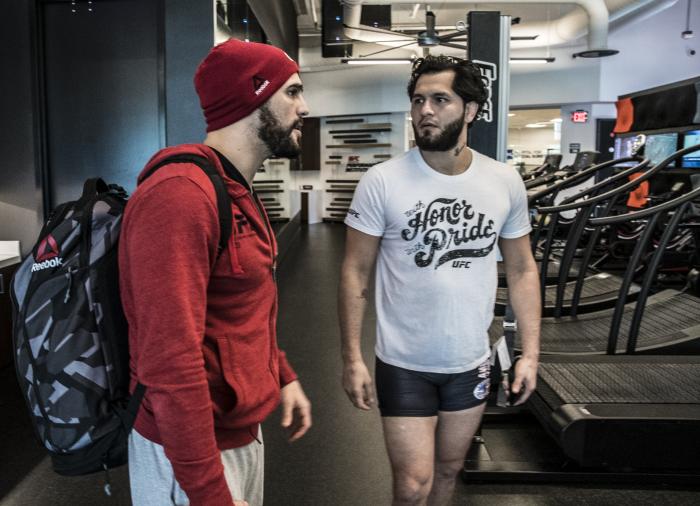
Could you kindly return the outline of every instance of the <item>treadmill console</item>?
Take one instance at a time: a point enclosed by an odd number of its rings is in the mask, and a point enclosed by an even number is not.
[[[595,164],[600,152],[595,151],[584,151],[578,153],[572,166],[573,170],[577,172],[585,169]]]
[[[562,158],[562,154],[550,154],[546,156],[543,163],[548,165],[553,169],[557,170],[560,166]]]

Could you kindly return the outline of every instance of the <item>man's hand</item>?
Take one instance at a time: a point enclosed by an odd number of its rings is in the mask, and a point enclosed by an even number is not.
[[[537,376],[538,360],[533,358],[528,358],[523,356],[515,363],[515,377],[512,383],[511,388],[513,394],[517,395],[517,401],[512,405],[521,405],[527,400],[536,388]]]
[[[344,364],[342,383],[345,391],[352,403],[358,408],[365,410],[370,410],[375,404],[375,395],[371,376],[363,360],[358,358],[358,360],[348,361]]]
[[[284,386],[281,390],[281,395],[282,417],[281,424],[288,432],[288,441],[293,442],[301,438],[308,430],[312,426],[311,409],[311,403],[305,395],[299,381],[296,380]]]

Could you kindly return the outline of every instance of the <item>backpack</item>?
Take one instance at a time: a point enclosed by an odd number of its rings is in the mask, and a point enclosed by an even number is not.
[[[47,220],[31,253],[20,265],[12,281],[14,356],[19,385],[27,403],[36,434],[51,456],[54,472],[69,476],[86,474],[122,465],[127,462],[127,443],[145,388],[139,383],[133,394],[129,395],[129,361],[127,324],[119,296],[118,243],[121,223],[127,201],[127,194],[123,189],[97,178],[86,180],[81,198],[58,206]],[[232,210],[222,177],[205,157],[181,154],[160,162],[145,175],[144,180],[164,165],[174,163],[195,163],[209,176],[215,188],[220,226],[219,256],[226,246],[232,230]],[[109,494],[109,483],[104,490]]]

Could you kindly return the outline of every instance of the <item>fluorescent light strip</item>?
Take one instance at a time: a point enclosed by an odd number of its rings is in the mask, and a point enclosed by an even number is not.
[[[359,65],[370,65],[393,64],[411,64],[413,60],[408,58],[404,59],[380,59],[358,58],[357,59],[351,58],[345,58],[341,59],[341,63]]]
[[[555,61],[555,57],[511,57],[508,61],[512,64],[532,64],[551,63]]]

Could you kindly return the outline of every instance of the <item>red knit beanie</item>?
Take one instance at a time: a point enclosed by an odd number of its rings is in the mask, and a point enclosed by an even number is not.
[[[214,47],[200,64],[194,78],[194,83],[207,124],[207,132],[217,130],[236,122],[250,114],[268,100],[289,78],[293,74],[299,72],[298,65],[282,50],[270,45],[231,39]]]

